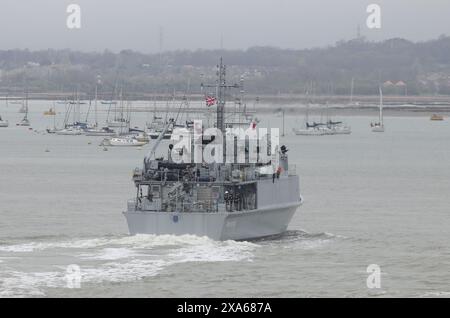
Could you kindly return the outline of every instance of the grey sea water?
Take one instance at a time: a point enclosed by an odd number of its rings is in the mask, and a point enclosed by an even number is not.
[[[296,165],[305,202],[294,217],[288,232],[279,238],[244,242],[219,242],[192,236],[128,236],[125,220],[121,213],[134,192],[131,176],[133,168],[140,165],[146,152],[150,147],[121,149],[111,148],[107,152],[98,146],[102,137],[46,135],[38,132],[54,125],[52,118],[43,116],[43,111],[53,105],[47,101],[30,101],[30,116],[33,130],[14,126],[23,115],[17,113],[18,105],[1,106],[0,114],[10,120],[10,128],[0,129],[0,297],[109,297],[397,297],[450,297],[450,121],[431,122],[428,117],[386,117],[386,133],[376,134],[370,131],[369,124],[376,116],[351,116],[344,119],[352,126],[353,132],[350,136],[327,136],[313,137],[295,136],[290,130],[303,121],[302,115],[286,117],[286,136],[280,140],[289,147],[290,163]],[[368,289],[366,269],[372,263],[381,267],[381,289]],[[68,266],[76,264],[81,272],[80,288],[70,288]],[[281,117],[274,115],[260,115],[260,126],[281,127]],[[141,126],[149,115],[136,113],[132,115],[133,122]],[[64,105],[57,117],[61,121]]]

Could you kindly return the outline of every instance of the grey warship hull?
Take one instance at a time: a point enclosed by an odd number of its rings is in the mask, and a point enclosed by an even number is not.
[[[298,175],[287,175],[274,180],[271,178],[255,181],[256,204],[253,209],[232,210],[228,207],[218,205],[209,212],[194,210],[188,212],[152,210],[147,210],[140,208],[136,200],[129,200],[128,209],[123,213],[127,221],[130,234],[180,235],[187,235],[206,236],[215,240],[241,240],[252,239],[280,234],[285,232],[293,216],[303,201],[299,194]],[[196,189],[212,187],[208,182]]]
[[[192,212],[188,213],[166,212],[133,212],[127,211],[123,213],[127,220],[130,234],[180,235],[187,235],[206,236],[215,240],[242,240],[260,238],[280,234],[286,231],[287,227],[300,204],[299,203],[283,206],[240,212],[220,212],[214,213]]]

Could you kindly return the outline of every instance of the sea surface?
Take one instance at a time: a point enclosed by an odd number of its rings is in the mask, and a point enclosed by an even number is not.
[[[232,241],[218,242],[203,237],[138,235],[129,237],[122,212],[135,191],[131,178],[132,170],[140,165],[151,144],[142,148],[110,148],[106,152],[99,145],[103,137],[45,135],[44,129],[53,126],[53,117],[43,116],[43,111],[55,105],[45,101],[30,101],[31,129],[14,126],[24,115],[18,113],[19,105],[0,103],[0,115],[10,121],[10,128],[0,129],[0,297],[335,297],[450,297],[450,121],[433,122],[426,116],[385,117],[386,133],[372,133],[368,124],[378,115],[340,117],[333,113],[333,120],[342,119],[352,126],[353,134],[346,136],[295,136],[291,128],[303,124],[303,115],[286,114],[285,135],[280,142],[288,146],[291,164],[295,164],[301,181],[301,192],[306,202],[297,211],[286,233],[278,238],[241,242]],[[381,271],[379,288],[367,288],[368,268],[372,263],[378,265]],[[278,114],[260,116],[260,127],[281,127],[282,117]],[[140,126],[152,115],[144,113],[132,113],[133,125]],[[57,105],[56,123],[60,124],[64,116],[64,105]],[[106,111],[97,115],[100,122],[105,120]]]

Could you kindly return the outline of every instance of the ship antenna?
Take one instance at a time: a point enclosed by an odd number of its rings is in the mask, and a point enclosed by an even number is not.
[[[206,85],[202,83],[201,86],[202,90],[205,87],[212,87],[216,89],[217,108],[216,127],[221,131],[224,136],[225,133],[225,114],[226,94],[226,90],[232,88],[240,88],[241,86],[240,84],[236,84],[228,85],[226,82],[226,67],[223,63],[223,60],[221,56],[219,65],[217,65],[217,79],[215,85]],[[223,149],[224,163],[226,157],[225,138],[223,140]]]

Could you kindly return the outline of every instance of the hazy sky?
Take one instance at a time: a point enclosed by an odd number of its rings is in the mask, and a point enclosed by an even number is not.
[[[208,48],[220,48],[222,36],[224,49],[247,48],[253,46],[276,46],[284,48],[307,48],[333,44],[339,40],[356,37],[357,24],[361,24],[361,33],[372,41],[395,37],[402,37],[412,40],[425,40],[437,37],[442,34],[450,34],[450,0],[241,0],[0,0],[0,49],[23,48],[36,49],[59,48],[68,48],[85,51],[101,51],[107,48],[116,51],[123,49],[131,49],[144,52],[158,52],[160,46],[159,36],[161,27],[163,29],[163,50]],[[382,27],[379,31],[366,28],[367,4],[375,3],[381,6]],[[71,30],[66,27],[67,6],[73,3],[79,4],[81,8],[81,30]]]

